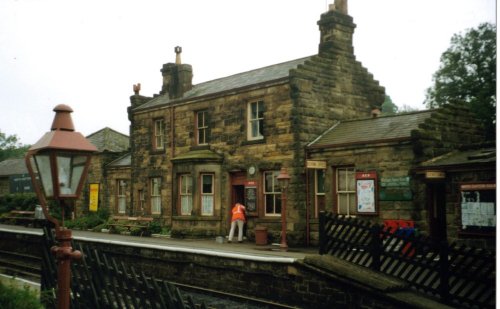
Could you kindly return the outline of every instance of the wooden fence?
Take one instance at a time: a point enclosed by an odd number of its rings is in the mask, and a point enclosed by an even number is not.
[[[71,266],[71,308],[93,308],[97,309],[118,308],[206,308],[205,304],[195,304],[190,296],[184,297],[176,287],[167,281],[155,279],[154,277],[147,277],[143,272],[136,272],[133,266],[129,266],[122,263],[117,263],[113,258],[109,258],[103,253],[85,246],[78,245],[77,249],[83,253],[83,258],[78,262],[73,262]],[[43,257],[41,287],[43,299],[55,300],[57,284],[57,268],[55,259],[49,250],[55,243],[51,230],[45,229],[45,243]],[[48,309],[53,304],[48,304]]]
[[[482,249],[477,249],[444,242],[436,245],[429,238],[415,235],[414,230],[410,229],[401,229],[394,231],[387,227],[348,217],[322,212],[320,216],[320,254],[328,254],[351,262],[404,280],[414,288],[439,298],[445,303],[458,307],[495,308],[495,279],[496,275],[495,262],[495,253]]]

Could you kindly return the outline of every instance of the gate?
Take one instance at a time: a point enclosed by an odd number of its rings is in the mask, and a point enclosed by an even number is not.
[[[496,281],[495,252],[452,244],[450,245],[445,241],[437,245],[428,238],[399,230],[395,231],[390,228],[360,220],[330,213],[320,212],[320,254],[328,254],[371,269],[405,280],[414,288],[439,298],[444,302],[459,307],[466,307],[495,308]]]

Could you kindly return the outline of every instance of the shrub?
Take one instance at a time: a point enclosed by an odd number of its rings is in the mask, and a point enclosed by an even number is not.
[[[162,229],[162,225],[161,225],[160,221],[155,220],[151,222],[148,229],[151,235],[152,234],[157,234],[161,233]]]
[[[0,213],[10,212],[12,210],[27,210],[32,211],[35,209],[35,205],[39,203],[37,198],[34,193],[16,193],[12,194],[8,194],[4,196],[0,197]]]
[[[26,287],[22,289],[15,287],[12,285],[6,285],[0,281],[0,308],[5,308],[28,309],[44,309],[40,302],[35,292]]]
[[[109,212],[104,211],[98,212],[93,212],[83,216],[74,220],[69,220],[65,222],[66,227],[73,229],[83,229],[81,230],[93,229],[106,223],[109,216]]]

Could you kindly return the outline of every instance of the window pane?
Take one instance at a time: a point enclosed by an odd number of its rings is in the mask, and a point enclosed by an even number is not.
[[[273,173],[271,172],[266,172],[265,175],[265,192],[273,192]]]
[[[355,174],[353,169],[349,169],[346,176],[347,178],[347,190],[350,191],[355,191]]]
[[[192,196],[184,195],[182,196],[181,197],[181,215],[191,215],[192,209]]]
[[[214,193],[212,192],[213,186],[212,187],[213,180],[213,175],[202,175],[202,193]]]
[[[280,214],[281,212],[281,203],[282,199],[281,198],[281,194],[277,194],[273,195],[275,196],[275,212],[276,214]]]
[[[259,119],[261,120],[258,120],[257,125],[258,123],[258,132],[259,132],[257,136],[263,136],[263,119]]]
[[[214,202],[214,198],[213,195],[203,195],[202,198],[202,215],[213,215],[213,211],[214,207],[213,206]]]
[[[256,121],[252,121],[251,124],[251,135],[252,137],[256,137],[259,136],[259,129],[258,122]]]
[[[198,128],[204,127],[204,118],[205,112],[198,112],[197,116],[198,122]]]
[[[152,188],[151,189],[151,195],[160,195],[160,179],[158,178],[152,178],[151,183]]]
[[[155,141],[154,139],[155,145],[153,146],[157,149],[162,149],[163,147],[163,120],[156,120],[155,123],[154,131],[154,135]]]
[[[325,181],[325,171],[320,169],[318,170],[316,170],[316,193],[324,193],[325,191],[324,183]]]
[[[274,200],[273,195],[269,194],[268,193],[265,197],[266,207],[266,214],[274,214]]]
[[[346,172],[344,169],[340,169],[337,171],[338,175],[338,191],[346,191],[347,187],[346,176]]]
[[[264,112],[263,103],[264,105],[263,101],[260,101],[256,104],[258,104],[258,112],[257,117],[262,119],[264,116]]]
[[[352,215],[356,215],[357,211],[357,209],[355,201],[355,194],[351,193],[348,198],[349,198],[349,214]]]
[[[38,176],[41,180],[43,188],[47,197],[52,197],[53,195],[53,190],[52,177],[51,170],[50,159],[49,155],[36,155],[34,156],[38,172]]]
[[[192,177],[188,175],[185,175],[181,176],[181,193],[184,194],[191,194],[192,192]]]
[[[257,105],[254,101],[252,104],[251,102],[251,113],[250,118],[253,120],[257,119]]]
[[[323,195],[317,195],[316,198],[316,208],[318,212],[320,211],[324,211],[325,209],[325,196]]]
[[[347,194],[339,194],[338,197],[338,213],[343,215],[347,215],[348,213],[348,198]]]
[[[338,197],[339,204],[338,205],[338,212],[339,214],[348,215],[356,215],[355,193],[350,193],[348,194],[339,194]]]
[[[158,197],[153,197],[151,201],[152,203],[151,208],[151,212],[154,213],[160,213],[161,207],[161,197],[157,196]]]
[[[126,201],[124,196],[120,196],[118,199],[118,212],[121,213],[125,213],[126,209]]]

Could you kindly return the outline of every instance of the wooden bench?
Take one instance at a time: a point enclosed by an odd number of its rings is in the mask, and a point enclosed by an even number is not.
[[[1,218],[4,220],[10,220],[14,221],[15,224],[19,223],[25,225],[29,225],[34,223],[39,220],[34,217],[35,212],[33,211],[29,211],[13,210],[9,212],[7,216]]]
[[[112,230],[118,227],[126,228],[129,233],[132,228],[139,228],[141,231],[140,235],[141,237],[153,220],[153,218],[147,217],[138,217],[118,216],[111,216],[111,222],[113,223],[108,223],[108,227]]]

